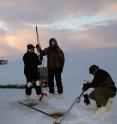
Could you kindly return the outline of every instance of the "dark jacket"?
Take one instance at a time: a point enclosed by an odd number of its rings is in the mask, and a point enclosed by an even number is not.
[[[94,80],[93,78],[91,85],[90,83],[90,87],[106,87],[112,89],[116,89],[115,84],[111,77],[109,73],[101,69],[98,69],[94,76]]]
[[[50,47],[48,47],[43,50],[41,50],[41,55],[43,56],[47,55],[47,65],[49,69],[54,69],[63,68],[64,64],[64,60],[65,60],[63,51],[57,46],[53,48],[49,46]]]
[[[24,74],[27,75],[37,75],[38,71],[38,70],[37,66],[41,64],[40,59],[39,61],[38,57],[36,53],[27,51],[27,53],[25,53],[23,57],[24,65]]]

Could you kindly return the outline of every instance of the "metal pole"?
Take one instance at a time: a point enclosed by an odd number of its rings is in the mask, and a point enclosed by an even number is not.
[[[54,122],[53,124],[61,124],[65,118],[67,114],[68,114],[75,104],[76,102],[79,103],[80,103],[80,99],[82,96],[84,92],[83,90],[79,97],[76,98],[71,105],[64,115],[62,119],[58,122]]]

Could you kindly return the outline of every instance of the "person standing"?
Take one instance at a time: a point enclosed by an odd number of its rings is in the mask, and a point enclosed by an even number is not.
[[[94,77],[92,81],[93,82],[90,82],[84,83],[83,88],[82,87],[83,91],[89,90],[87,89],[91,88],[95,88],[94,89],[89,95],[87,94],[84,95],[84,102],[88,105],[90,102],[88,98],[92,99],[92,100],[96,101],[96,104],[97,108],[95,112],[98,114],[103,112],[106,111],[112,102],[111,98],[115,96],[116,96],[116,88],[115,84],[110,75],[108,72],[102,69],[101,69],[96,65],[91,65],[89,68],[89,73],[93,75]]]
[[[34,50],[35,48],[32,44],[28,44],[27,47],[27,51],[24,55],[23,57],[24,67],[24,73],[26,78],[27,84],[26,82],[26,87],[25,91],[27,99],[29,99],[31,95],[32,91],[32,86],[34,86],[36,91],[37,98],[40,99],[42,94],[42,92],[39,79],[38,69],[38,65],[41,65],[41,61],[43,61],[39,59],[39,55],[38,57]]]
[[[49,88],[49,95],[50,97],[54,95],[55,94],[54,85],[54,77],[55,77],[57,88],[58,94],[60,97],[64,97],[62,96],[63,92],[63,88],[61,76],[62,72],[63,72],[64,62],[65,61],[64,54],[60,47],[58,46],[57,41],[55,38],[51,38],[49,41],[49,47],[48,47],[43,50],[42,51],[39,45],[36,46],[37,50],[37,51],[41,53],[41,56],[43,56],[47,55],[47,59],[48,75],[48,80],[49,84],[48,82]]]

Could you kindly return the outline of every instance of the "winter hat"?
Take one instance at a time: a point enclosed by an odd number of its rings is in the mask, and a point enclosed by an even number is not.
[[[34,49],[35,48],[32,44],[28,44],[27,47],[27,49]]]
[[[49,45],[52,46],[57,46],[57,42],[55,38],[51,38],[49,41]]]
[[[98,70],[100,68],[96,65],[91,65],[89,68],[89,73],[92,74],[96,71],[94,70]]]

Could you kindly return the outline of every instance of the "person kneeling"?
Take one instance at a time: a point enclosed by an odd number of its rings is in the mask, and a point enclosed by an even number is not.
[[[95,101],[96,103],[97,108],[95,112],[97,114],[104,112],[109,108],[112,102],[111,99],[112,98],[116,96],[116,88],[115,84],[110,75],[108,72],[102,69],[101,69],[96,65],[91,65],[89,69],[89,73],[93,75],[94,77],[92,81],[93,82],[88,82],[88,80],[86,84],[85,82],[82,89],[83,91],[87,91],[90,88],[94,88],[94,89],[89,95],[85,95],[85,99],[84,101],[87,105],[90,104],[89,100],[87,104],[86,98],[87,99],[89,98]]]

